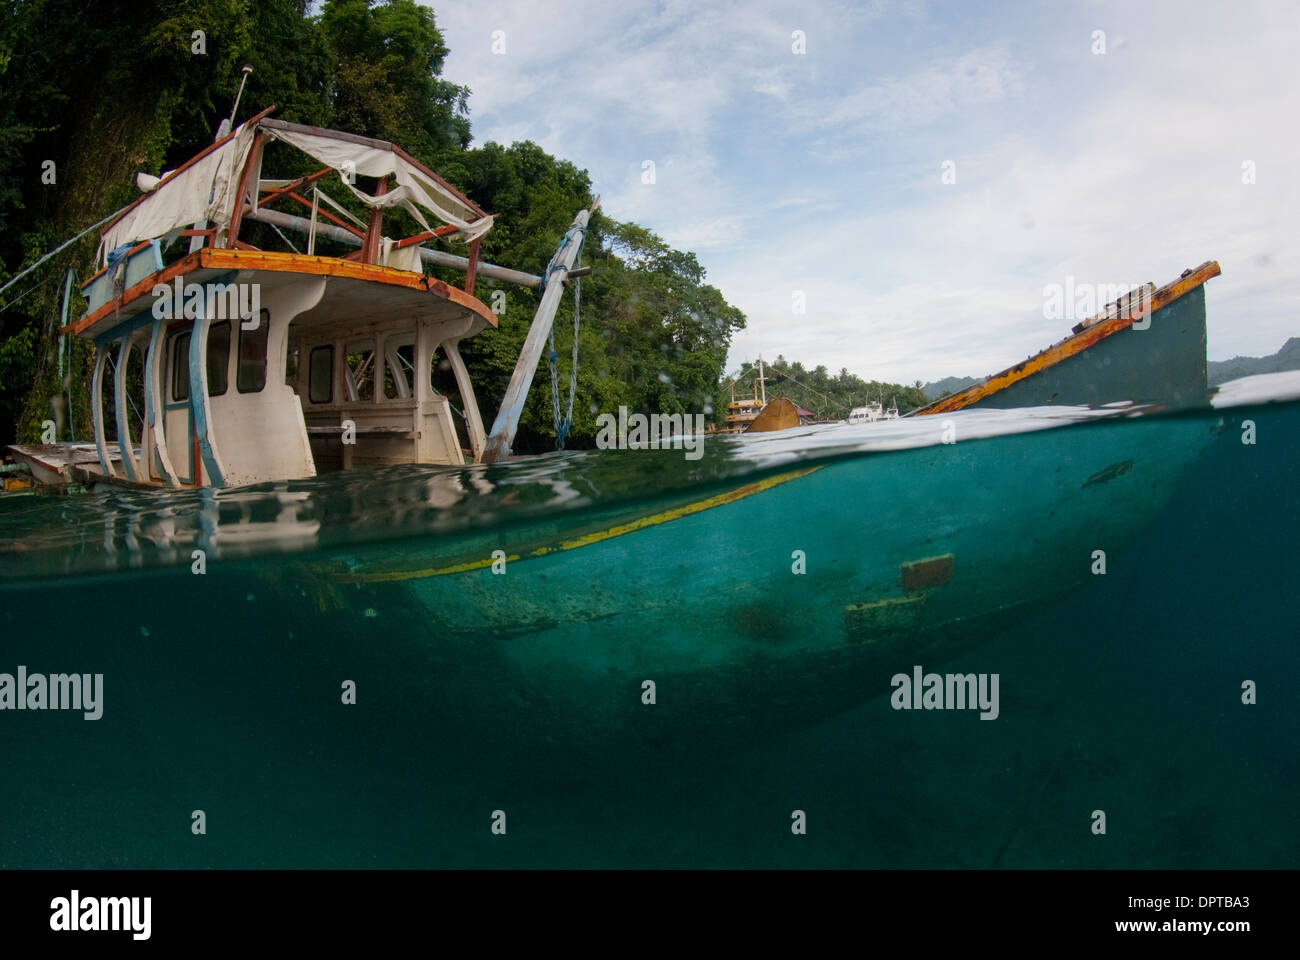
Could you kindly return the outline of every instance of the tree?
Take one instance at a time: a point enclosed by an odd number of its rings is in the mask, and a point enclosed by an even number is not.
[[[317,15],[308,0],[145,0],[135,3],[76,0],[11,0],[0,5],[0,224],[0,280],[29,264],[59,242],[134,199],[134,173],[171,170],[209,144],[235,96],[245,62],[253,66],[236,121],[274,103],[281,118],[393,141],[439,172],[498,218],[482,243],[482,258],[541,274],[577,211],[593,202],[588,173],[529,142],[469,148],[468,89],[441,76],[448,51],[431,10],[410,0],[325,0]],[[701,412],[713,406],[731,336],[746,320],[712,285],[694,254],[673,249],[645,228],[596,215],[589,226],[583,258],[595,271],[583,282],[574,444],[594,442],[596,414],[623,406],[649,413]],[[35,283],[35,292],[0,315],[0,444],[35,437],[62,389],[55,381],[60,282],[69,265],[82,280],[93,272],[94,234],[35,271],[13,294]],[[470,338],[462,346],[486,419],[492,420],[538,303],[537,292],[480,279],[476,294],[487,302],[498,288],[508,303],[498,329]],[[542,450],[552,446],[555,426],[545,358],[522,417],[516,450]],[[78,341],[73,357],[77,436],[88,436],[90,348]],[[557,366],[566,402],[573,342],[573,294],[569,294],[555,319]],[[35,176],[43,159],[55,161],[58,183],[40,187]],[[263,225],[250,223],[248,235],[258,245],[280,241]],[[385,229],[400,232],[407,214],[394,212]],[[444,271],[443,278],[459,286],[464,276]],[[203,53],[195,52],[195,31],[203,31]]]

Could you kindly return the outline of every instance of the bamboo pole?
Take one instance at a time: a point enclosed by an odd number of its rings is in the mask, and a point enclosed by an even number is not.
[[[545,278],[546,284],[542,299],[518,358],[516,365],[488,439],[481,462],[493,463],[508,457],[518,427],[522,409],[553,322],[554,316],[565,287],[564,281],[578,254],[580,245],[577,239],[571,237],[560,253],[551,275]],[[575,218],[566,236],[576,229],[585,230],[591,214],[599,207],[599,196],[589,210],[581,210]]]

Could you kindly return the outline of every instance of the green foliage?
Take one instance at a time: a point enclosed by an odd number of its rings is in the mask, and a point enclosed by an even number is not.
[[[866,381],[843,368],[835,375],[831,375],[825,366],[820,365],[810,370],[797,361],[787,361],[779,355],[775,362],[764,363],[767,397],[786,396],[800,406],[814,412],[819,419],[833,420],[846,418],[850,410],[870,402],[880,402],[886,408],[896,405],[903,414],[928,402],[919,384],[912,386],[876,381]],[[757,363],[743,363],[734,379],[737,398],[750,396],[759,373]]]
[[[594,270],[582,283],[578,381],[569,446],[593,446],[598,413],[616,411],[620,404],[641,412],[703,412],[716,404],[719,380],[732,334],[745,326],[745,316],[704,281],[705,273],[694,254],[675,251],[643,226],[615,222],[597,213],[589,227],[582,260]],[[518,142],[506,148],[495,143],[438,158],[441,172],[499,219],[483,241],[483,259],[542,274],[575,214],[593,201],[589,177],[570,163],[553,158],[532,142]],[[461,348],[491,419],[492,402],[502,396],[539,301],[539,295],[522,287],[504,286],[506,309],[497,331],[464,341]],[[549,363],[542,360],[523,413],[516,450],[549,450],[554,436]],[[574,294],[570,289],[555,320],[557,362],[562,406],[567,403],[573,340],[572,317]],[[481,282],[476,294],[490,304],[492,285]]]
[[[374,7],[366,0],[327,0],[318,21],[332,58],[331,83],[333,122],[337,127],[398,143],[415,156],[428,156],[437,150],[453,146],[464,149],[471,139],[467,112],[468,88],[452,84],[439,77],[448,51],[435,25],[433,11],[410,0],[392,0]]]
[[[576,213],[594,200],[588,173],[529,142],[469,148],[468,89],[440,76],[448,52],[431,10],[411,0],[142,0],[132,3],[73,0],[0,0],[0,283],[58,243],[135,198],[134,172],[172,169],[210,143],[239,88],[243,63],[253,66],[235,122],[275,103],[277,117],[394,141],[439,172],[499,219],[482,243],[482,259],[541,274]],[[649,230],[595,215],[584,246],[584,263],[595,269],[582,283],[578,383],[570,446],[594,442],[596,414],[625,406],[641,412],[699,412],[721,407],[719,382],[731,337],[746,319],[711,285],[694,254],[674,250]],[[65,269],[73,265],[82,279],[93,273],[94,233],[22,280],[2,301],[38,284],[36,291],[0,314],[0,445],[30,434],[58,407],[57,338],[52,336]],[[497,289],[506,297],[500,326],[462,343],[485,421],[491,423],[539,301],[538,292],[479,279],[476,294],[489,305]],[[550,449],[554,436],[549,366],[544,356],[529,395],[515,447],[523,452]],[[561,402],[567,401],[573,340],[573,290],[567,292],[555,322]],[[88,409],[89,349],[78,343],[68,379],[79,436]],[[58,182],[40,185],[40,163],[55,160]],[[404,213],[385,219],[386,231],[397,235],[404,225]],[[249,225],[257,243],[275,238],[263,225]],[[205,53],[193,52],[196,30],[204,33]],[[443,278],[459,286],[464,275],[449,272]]]
[[[12,336],[0,341],[0,418],[6,423],[14,423],[19,417],[23,395],[35,376],[34,357],[37,332],[34,327],[26,327]]]

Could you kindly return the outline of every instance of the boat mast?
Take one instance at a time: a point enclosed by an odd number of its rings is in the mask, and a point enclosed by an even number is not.
[[[233,122],[247,78],[253,71],[252,65],[244,65],[241,69],[241,82],[229,118],[223,118],[214,137],[214,143],[219,141],[228,136],[233,127]],[[203,235],[190,237],[189,252],[193,253],[202,248],[207,239]],[[207,220],[201,220],[192,224],[192,229],[201,231],[208,228]],[[215,191],[215,183],[209,195],[209,203]]]
[[[531,325],[486,444],[481,463],[493,463],[508,457],[522,414],[522,410],[564,289],[566,279],[582,244],[568,235],[572,230],[585,231],[591,214],[600,206],[598,196],[590,209],[580,211],[569,228],[557,259],[543,278],[545,289],[537,312]]]

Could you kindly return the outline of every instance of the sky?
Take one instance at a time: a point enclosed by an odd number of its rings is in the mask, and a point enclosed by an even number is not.
[[[1062,338],[1080,316],[1048,317],[1049,287],[1163,285],[1206,260],[1218,260],[1224,273],[1207,284],[1209,359],[1271,354],[1300,329],[1300,5],[1289,0],[945,3],[904,0],[782,3],[480,0],[431,4],[450,52],[443,76],[469,87],[474,143],[528,140],[588,171],[607,215],[647,226],[675,247],[693,251],[724,296],[747,314],[747,329],[735,335],[727,369],[762,355],[903,383],[995,372]]]

